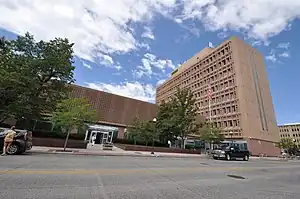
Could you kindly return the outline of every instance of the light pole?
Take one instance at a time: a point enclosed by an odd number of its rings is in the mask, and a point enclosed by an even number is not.
[[[155,135],[152,135],[152,149],[151,154],[154,154],[154,137],[153,136]],[[154,117],[152,121],[153,121],[154,126],[154,130],[156,131],[155,124],[156,126],[157,119]],[[152,132],[155,133],[156,133],[156,132]]]
[[[295,155],[296,151],[296,139],[293,139],[293,155]]]

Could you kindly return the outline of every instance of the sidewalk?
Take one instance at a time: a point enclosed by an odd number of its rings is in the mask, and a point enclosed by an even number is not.
[[[169,153],[155,152],[155,154],[151,154],[151,152],[137,151],[111,151],[99,150],[79,149],[70,149],[68,148],[64,153],[63,148],[42,147],[37,146],[33,146],[32,149],[27,153],[37,153],[42,154],[40,153],[47,154],[60,154],[79,155],[100,156],[121,156],[142,157],[160,157],[181,158],[204,158],[208,156],[205,154],[191,154],[173,153]]]

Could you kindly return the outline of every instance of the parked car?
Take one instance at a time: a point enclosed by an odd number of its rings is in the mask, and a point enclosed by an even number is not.
[[[250,153],[248,149],[247,148],[247,144],[243,143],[224,143],[220,145],[219,145],[217,149],[213,151],[213,155],[212,153],[214,159],[223,159],[227,160],[240,159],[240,158],[244,160],[244,161],[248,161],[249,159]]]
[[[16,135],[14,138],[14,140],[7,152],[8,155],[12,155],[21,154],[32,148],[32,134],[25,130],[16,129]],[[9,129],[4,128],[0,128],[0,151],[3,147],[4,143],[4,139],[6,135],[6,133]]]

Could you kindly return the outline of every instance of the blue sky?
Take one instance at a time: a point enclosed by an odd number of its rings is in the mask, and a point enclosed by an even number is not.
[[[172,70],[211,42],[216,46],[228,37],[235,35],[245,40],[259,50],[265,56],[266,68],[270,84],[278,124],[300,122],[299,90],[300,58],[300,20],[300,0],[292,0],[197,0],[87,0],[83,1],[63,0],[40,1],[36,0],[2,0],[0,7],[0,36],[6,36],[12,38],[18,34],[23,34],[28,31],[38,39],[48,40],[57,37],[68,37],[74,44],[76,70],[75,75],[77,84],[113,93],[147,101],[154,102],[156,85],[166,80]]]

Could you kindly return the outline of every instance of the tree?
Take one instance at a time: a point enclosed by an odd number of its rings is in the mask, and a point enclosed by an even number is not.
[[[140,138],[144,141],[145,141],[147,147],[150,140],[151,142],[152,140],[152,146],[154,146],[154,142],[157,138],[158,139],[157,129],[156,128],[156,124],[152,121],[144,121],[146,122],[142,122],[140,134]]]
[[[135,118],[132,122],[132,124],[127,127],[127,137],[134,140],[134,144],[136,145],[136,142],[140,135],[141,130],[142,126],[141,120],[140,122],[138,119],[139,118]]]
[[[68,84],[74,83],[73,72],[75,68],[73,65],[73,44],[66,39],[56,38],[49,41],[42,41],[36,42],[31,34],[27,33],[23,36],[18,36],[16,40],[6,40],[2,38],[0,41],[0,74],[1,78],[0,83],[0,96],[1,100],[0,105],[0,122],[2,122],[9,117],[13,117],[17,119],[24,118],[38,117],[45,112],[50,113],[54,110],[56,105],[59,101],[68,97]]]
[[[158,135],[159,135],[159,139],[164,143],[167,143],[168,140],[173,141],[174,141],[176,136],[179,136],[176,134],[176,125],[173,119],[173,105],[172,103],[168,103],[162,102],[164,103],[160,104],[158,109],[156,126]]]
[[[201,128],[199,129],[198,134],[199,134],[201,139],[206,142],[212,144],[217,144],[224,140],[225,138],[223,134],[221,134],[221,130],[218,128],[214,127],[210,124],[206,124]]]
[[[189,134],[195,134],[203,124],[199,121],[197,121],[198,117],[197,108],[195,104],[196,102],[194,95],[191,90],[185,88],[183,89],[177,88],[176,94],[167,102],[163,103],[159,106],[158,113],[157,121],[158,123],[157,128],[158,126],[158,132],[165,137],[172,138],[180,136],[183,141],[182,147],[184,148],[184,141]]]
[[[92,109],[91,105],[90,105],[86,99],[80,98],[73,98],[69,99],[65,99],[58,103],[55,111],[52,115],[50,119],[54,124],[59,126],[63,128],[67,134],[66,139],[64,145],[64,151],[66,148],[67,144],[70,133],[72,129],[77,129],[80,127],[84,126],[86,122],[95,122],[97,118],[96,115],[96,111]]]
[[[134,139],[135,144],[136,144],[136,140],[140,140],[145,142],[146,146],[148,146],[149,141],[152,141],[152,145],[153,145],[155,140],[158,139],[158,134],[156,130],[156,124],[151,121],[141,121],[136,118],[135,118],[131,125],[128,128],[128,135],[129,137]]]
[[[291,155],[296,151],[298,147],[297,146],[293,139],[291,138],[281,138],[281,140],[277,143],[277,147],[281,148],[282,149],[287,150],[287,152]]]

